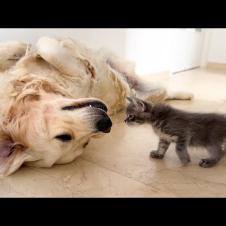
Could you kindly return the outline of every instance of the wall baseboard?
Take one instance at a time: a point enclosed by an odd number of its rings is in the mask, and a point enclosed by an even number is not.
[[[174,72],[171,74],[175,74],[188,71],[200,68],[200,66],[195,66],[197,67],[194,67],[182,70]]]
[[[206,68],[211,69],[226,70],[226,64],[224,63],[209,62],[208,62],[206,66]]]

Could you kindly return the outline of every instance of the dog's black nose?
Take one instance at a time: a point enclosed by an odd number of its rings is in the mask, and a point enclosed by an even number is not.
[[[101,119],[97,121],[96,127],[98,131],[106,133],[109,133],[111,129],[112,125],[112,122],[110,118],[108,117],[102,117]]]

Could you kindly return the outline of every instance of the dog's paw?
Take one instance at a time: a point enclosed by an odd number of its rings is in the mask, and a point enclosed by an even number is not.
[[[199,166],[204,168],[208,168],[213,166],[217,163],[211,159],[201,159],[199,163]]]
[[[166,99],[169,100],[190,100],[194,99],[194,95],[192,93],[183,91],[173,91],[175,92],[168,93],[168,95]]]
[[[150,153],[150,157],[153,158],[159,159],[163,159],[164,155],[159,153],[158,151],[151,151]]]

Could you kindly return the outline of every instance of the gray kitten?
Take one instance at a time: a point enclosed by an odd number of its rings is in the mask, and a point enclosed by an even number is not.
[[[150,153],[150,157],[161,159],[163,158],[171,142],[176,142],[176,153],[183,164],[190,162],[190,158],[187,149],[188,146],[204,147],[208,150],[210,157],[201,160],[198,164],[202,167],[211,167],[218,163],[223,156],[224,147],[226,144],[226,118],[223,114],[205,113],[193,113],[180,110],[165,104],[152,104],[136,98],[127,98],[130,102],[127,108],[127,117],[125,121],[128,124],[139,123],[137,124],[150,123],[152,126],[154,131],[160,138],[157,150]]]

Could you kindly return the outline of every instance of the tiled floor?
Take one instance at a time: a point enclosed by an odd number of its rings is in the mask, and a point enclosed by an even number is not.
[[[115,122],[111,133],[100,139],[95,139],[88,145],[84,154],[71,164],[55,166],[49,169],[23,167],[14,174],[4,179],[0,180],[0,197],[7,197],[23,196],[28,197],[182,197],[215,196],[226,197],[226,157],[216,167],[207,169],[200,168],[197,164],[200,158],[207,154],[205,150],[197,149],[190,149],[192,161],[188,166],[182,167],[173,150],[174,146],[171,146],[164,160],[155,160],[149,158],[149,151],[156,148],[158,139],[148,125],[143,126],[129,127],[115,119]],[[226,112],[226,72],[197,69],[173,75],[170,79],[165,81],[173,90],[177,89],[190,91],[194,93],[195,97],[194,101],[173,101],[170,103],[179,108],[205,112],[209,111]],[[117,117],[123,117],[123,113]]]

